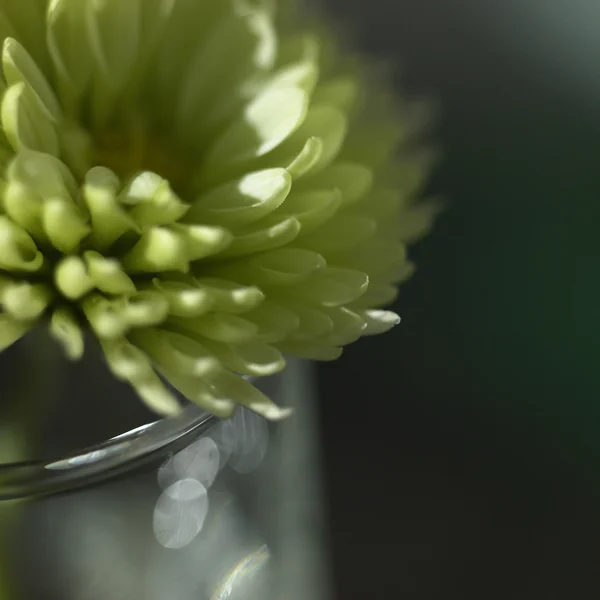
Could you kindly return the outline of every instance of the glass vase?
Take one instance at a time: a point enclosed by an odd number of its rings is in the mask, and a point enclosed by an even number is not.
[[[255,382],[279,404],[296,407],[294,417],[273,425],[245,409],[238,409],[231,419],[221,421],[190,404],[175,418],[158,420],[145,411],[132,392],[109,375],[98,356],[88,352],[82,363],[70,364],[60,358],[57,349],[28,338],[0,356],[4,396],[16,401],[6,403],[0,445],[3,458],[0,473],[0,600],[328,600],[329,591],[314,401],[314,385],[310,364],[291,360],[284,373]],[[33,423],[24,436],[9,427],[15,415]],[[35,439],[36,460],[21,460]]]

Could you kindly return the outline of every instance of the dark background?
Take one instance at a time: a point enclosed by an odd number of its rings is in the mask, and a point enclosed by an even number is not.
[[[600,3],[511,0],[329,0],[330,9],[337,21],[351,27],[361,49],[395,65],[401,92],[432,96],[442,108],[436,136],[444,156],[430,187],[450,199],[450,208],[438,221],[432,235],[411,249],[419,271],[403,289],[395,308],[403,318],[402,324],[387,336],[367,339],[350,347],[341,360],[320,369],[323,434],[337,598],[344,600],[375,598],[430,599],[564,599],[599,598],[600,592],[598,561],[600,546],[600,389],[598,340],[600,305],[598,228],[600,224]]]

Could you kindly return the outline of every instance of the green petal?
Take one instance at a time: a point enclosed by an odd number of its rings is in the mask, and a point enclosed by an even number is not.
[[[327,255],[332,252],[347,248],[351,249],[365,240],[374,236],[377,232],[377,222],[373,219],[355,216],[348,214],[338,214],[335,219],[327,222],[317,229],[302,237],[300,243],[305,247],[320,253]]]
[[[322,256],[314,252],[300,248],[281,248],[263,253],[252,257],[240,259],[228,264],[218,264],[213,267],[207,266],[203,268],[203,272],[218,277],[228,277],[235,281],[239,281],[248,285],[269,286],[287,285],[303,280],[316,270],[326,267],[326,261]]]
[[[136,292],[136,287],[132,280],[124,271],[118,260],[113,258],[107,258],[94,251],[85,251],[84,257],[87,267],[88,274],[96,288],[103,292],[116,295],[125,294],[132,294]]]
[[[91,231],[85,216],[77,207],[73,202],[64,198],[46,198],[43,206],[42,219],[44,230],[48,237],[54,247],[63,253],[69,253],[76,249],[80,243]]]
[[[286,305],[297,315],[299,322],[297,329],[292,332],[288,338],[292,341],[309,341],[318,338],[323,338],[332,333],[334,328],[333,320],[322,310],[317,309],[298,304]]]
[[[137,394],[150,410],[156,413],[167,417],[177,415],[181,409],[179,402],[171,392],[164,385],[156,373],[153,373],[142,381],[133,383],[133,387]]]
[[[293,87],[281,89],[268,89],[252,100],[243,112],[243,117],[230,124],[211,149],[204,164],[204,172],[208,174],[214,169],[218,169],[224,166],[243,162],[266,154],[278,146],[300,126],[306,115],[309,99],[306,91]]]
[[[5,41],[3,40],[9,37],[15,38],[18,35],[16,31],[14,26],[6,13],[6,7],[3,7],[0,13],[0,40]]]
[[[10,85],[20,82],[27,83],[34,94],[40,108],[45,112],[47,117],[57,122],[61,117],[61,111],[55,95],[46,78],[24,47],[16,39],[8,38],[3,43],[2,64],[6,82]]]
[[[190,377],[205,377],[219,368],[219,361],[198,342],[181,334],[163,330],[144,329],[131,332],[129,338],[135,345],[139,347],[157,364],[168,372]]]
[[[32,89],[26,83],[20,82],[9,87],[2,100],[1,109],[2,127],[7,138],[15,151],[26,149],[34,150],[56,156],[59,152],[58,139],[52,122],[40,106]]]
[[[278,68],[283,69],[290,65],[301,64],[306,62],[314,64],[318,64],[320,56],[321,46],[320,41],[318,36],[311,33],[304,33],[298,34],[290,33],[282,38],[277,58],[277,64]]]
[[[337,189],[315,189],[317,190],[302,192],[293,192],[282,206],[277,211],[277,215],[288,216],[293,216],[300,222],[302,230],[302,235],[322,225],[333,218],[342,204],[342,193]]]
[[[354,301],[366,292],[369,284],[368,275],[362,272],[346,269],[327,267],[314,273],[300,285],[272,289],[273,295],[283,299],[288,298],[292,300],[301,299],[305,301],[328,307],[342,306]]]
[[[152,367],[146,355],[140,350],[126,340],[122,338],[117,340],[99,340],[107,359],[108,365],[115,376],[121,379],[134,382],[146,379],[152,371]]]
[[[367,167],[357,163],[339,162],[331,165],[327,168],[308,180],[305,180],[305,185],[319,189],[337,189],[341,191],[344,207],[353,204],[362,199],[370,190],[373,184],[373,172]],[[366,207],[367,212],[370,212],[368,207]]]
[[[145,0],[144,5],[144,9],[140,12],[142,33],[140,42],[142,47],[140,54],[145,57],[149,55],[159,41],[168,23],[177,4],[177,0]]]
[[[407,268],[406,258],[407,254],[406,246],[396,241],[382,240],[378,237],[366,239],[352,248],[343,248],[338,252],[333,252],[328,255],[336,265],[367,272],[376,276],[393,272],[404,272]]]
[[[168,301],[163,294],[157,291],[150,291],[147,290],[138,292],[125,300],[121,316],[127,325],[133,327],[147,327],[158,324],[164,321],[169,312],[169,305]]]
[[[286,245],[296,238],[300,232],[301,227],[299,221],[294,217],[276,217],[271,215],[257,223],[247,227],[237,232],[235,237],[228,247],[221,254],[222,257],[234,257],[266,251]]]
[[[233,314],[221,313],[216,312],[205,315],[192,319],[184,319],[177,317],[173,317],[169,318],[168,323],[172,324],[183,330],[217,341],[236,344],[250,341],[256,338],[258,331],[257,325],[242,317]]]
[[[88,0],[86,4],[86,18],[87,32],[94,61],[106,84],[118,89],[124,85],[131,73],[138,55],[140,44],[142,0]]]
[[[39,66],[43,69],[47,68],[47,54],[44,37],[45,31],[45,26],[44,11],[47,0],[19,0],[19,2],[2,2],[2,9],[5,19],[7,16],[14,29],[10,36],[19,40],[29,51]]]
[[[284,163],[290,163],[285,167],[295,181],[312,170],[319,162],[323,153],[324,143],[319,137],[310,137],[305,143],[301,150],[292,158],[286,159]]]
[[[69,169],[62,161],[55,157],[45,153],[29,150],[23,150],[15,156],[8,169],[7,174],[8,180],[17,182],[29,188],[42,198],[63,197],[76,201],[79,193],[78,185]]]
[[[164,227],[154,227],[143,233],[140,239],[136,244],[123,258],[123,264],[127,271],[131,273],[141,272],[154,273],[169,271],[176,271],[187,272],[190,266],[187,258],[188,250],[187,241],[178,233]]]
[[[336,107],[344,113],[347,114],[356,106],[360,90],[360,81],[355,77],[349,75],[339,77],[322,84],[316,89],[313,98],[314,104],[325,104]]]
[[[43,255],[39,252],[35,243],[28,233],[5,216],[0,216],[0,247],[2,250],[0,253],[0,268],[8,270],[13,270],[29,272],[34,272],[39,270],[44,262]]]
[[[211,386],[198,378],[180,375],[158,366],[158,369],[169,382],[175,388],[189,400],[208,412],[220,418],[229,418],[233,413],[235,409],[235,404],[233,400],[220,394],[220,390]]]
[[[369,286],[369,288],[363,296],[358,298],[352,302],[352,308],[357,310],[364,309],[373,309],[391,304],[398,297],[398,288],[394,285],[388,285],[390,284],[374,284]]]
[[[109,300],[99,295],[95,294],[84,299],[81,304],[84,313],[91,327],[99,339],[114,340],[121,337],[128,329],[128,322],[124,314],[123,306],[124,302],[120,300]]]
[[[251,376],[269,376],[281,371],[285,368],[286,364],[285,360],[279,351],[273,347],[266,344],[257,342],[233,345],[207,340],[205,344],[208,350],[218,358],[221,363],[229,369],[239,374]]]
[[[78,256],[69,256],[62,259],[57,265],[54,272],[54,281],[57,288],[63,296],[71,300],[78,300],[94,288],[94,283],[88,272],[86,264],[82,258]]]
[[[43,229],[41,221],[42,203],[42,198],[30,189],[17,181],[11,181],[6,185],[3,196],[3,203],[5,212],[14,222],[25,230],[38,242],[43,242],[47,241],[47,236]]]
[[[188,210],[189,206],[183,203],[171,189],[168,181],[153,172],[142,172],[134,177],[125,187],[118,197],[120,203],[132,206],[129,214],[143,231],[153,226],[169,224],[178,221]]]
[[[293,311],[273,301],[265,300],[260,306],[244,314],[244,318],[255,326],[257,330],[254,340],[266,343],[272,343],[286,338],[299,327],[299,318]]]
[[[327,314],[332,320],[334,324],[334,331],[330,334],[319,340],[319,343],[335,346],[343,346],[351,343],[359,339],[363,334],[367,326],[365,320],[359,314],[344,307],[340,307],[327,310]]]
[[[187,225],[175,224],[171,226],[171,231],[176,233],[184,243],[184,255],[187,261],[195,261],[221,252],[229,246],[233,238],[232,234],[227,230],[221,227],[202,225]]]
[[[337,156],[345,139],[348,126],[347,119],[343,113],[333,106],[323,105],[312,105],[303,123],[289,140],[278,149],[276,153],[278,157],[285,158],[299,155],[308,138],[318,138],[322,145],[318,162],[312,166],[311,172],[315,172],[328,166]]]
[[[227,280],[202,277],[197,277],[195,281],[197,288],[205,293],[212,299],[212,303],[218,311],[233,314],[243,313],[256,307],[264,300],[265,296],[263,292],[256,286],[247,286]]]
[[[62,307],[54,310],[51,318],[50,327],[50,333],[63,347],[68,358],[72,360],[76,360],[82,357],[84,350],[84,340],[82,331],[73,312],[66,308]]]
[[[277,347],[284,353],[308,360],[330,361],[337,360],[342,354],[344,349],[337,347],[325,345],[320,345],[315,343],[298,341],[285,341],[277,344]]]
[[[62,101],[71,107],[88,82],[93,71],[92,66],[92,56],[85,24],[85,14],[87,7],[87,3],[76,0],[51,0],[48,6],[46,23],[47,31],[47,46],[59,80],[59,88]]]
[[[411,207],[410,211],[403,213],[399,225],[398,230],[396,230],[397,238],[403,242],[407,243],[411,243],[416,241],[425,235],[431,228],[435,216],[440,212],[439,204],[433,203],[421,203],[417,206]]]
[[[0,350],[4,350],[19,339],[32,328],[33,324],[29,322],[20,321],[13,319],[10,315],[6,314],[0,313]]]
[[[128,381],[151,410],[166,416],[177,414],[180,410],[179,403],[172,393],[165,387],[158,376],[154,371],[148,359],[141,350],[124,340],[107,341],[101,339],[101,344],[110,369],[117,378]]]
[[[320,254],[299,248],[282,248],[261,254],[250,260],[249,266],[252,271],[252,275],[258,285],[287,285],[305,280],[311,273],[326,267],[326,261]]]
[[[207,312],[212,309],[215,303],[214,298],[209,292],[209,290],[203,289],[191,283],[186,283],[175,281],[166,281],[155,278],[152,283],[162,294],[167,301],[169,306],[169,314],[176,316],[189,318],[199,316]]]
[[[138,227],[133,220],[117,202],[117,192],[120,186],[119,178],[111,170],[101,167],[94,167],[86,174],[83,189],[83,197],[90,214],[92,225],[92,233],[90,241],[93,246],[101,251],[108,248],[125,233],[131,231],[138,231]]]
[[[37,319],[47,308],[52,298],[52,293],[49,287],[44,284],[33,284],[26,282],[16,282],[8,286],[2,291],[2,303],[5,311],[16,319],[25,321]]]
[[[383,333],[391,329],[400,323],[401,319],[396,313],[390,311],[373,309],[371,310],[365,310],[362,315],[367,325],[363,335],[375,335]]]
[[[253,6],[244,2],[234,1],[226,14],[226,18],[217,23],[207,32],[205,40],[199,47],[183,83],[176,112],[181,133],[185,136],[186,130],[190,131],[190,123],[194,123],[197,114],[203,113],[200,129],[219,121],[234,111],[242,99],[245,80],[272,67],[276,55],[277,39],[271,19],[259,6]]]
[[[398,190],[385,189],[381,190],[376,190],[370,193],[368,197],[368,209],[365,205],[365,209],[371,217],[379,220],[396,219],[400,208],[404,204],[405,200]]]
[[[291,408],[280,408],[275,404],[266,396],[250,383],[235,374],[225,371],[221,371],[215,377],[211,376],[210,383],[220,393],[230,398],[238,404],[270,420],[280,420],[291,415],[293,412]]]
[[[194,202],[186,216],[186,221],[207,224],[215,224],[227,227],[231,227],[250,224],[258,220],[274,210],[285,200],[291,188],[291,176],[283,169],[268,169],[248,174],[237,180],[224,184],[201,196]]]

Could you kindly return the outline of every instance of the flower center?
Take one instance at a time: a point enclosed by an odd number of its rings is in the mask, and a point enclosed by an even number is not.
[[[168,180],[173,190],[179,195],[184,197],[189,192],[192,183],[189,177],[190,173],[194,173],[193,165],[190,160],[185,158],[187,154],[180,150],[167,134],[154,131],[150,126],[139,119],[123,127],[113,126],[92,135],[92,164],[106,167],[115,172],[124,182],[142,171],[151,171]]]

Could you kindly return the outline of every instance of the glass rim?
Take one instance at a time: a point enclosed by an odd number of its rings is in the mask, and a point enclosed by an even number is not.
[[[0,464],[0,501],[22,499],[63,492],[89,486],[117,476],[154,460],[159,456],[179,451],[220,422],[218,418],[190,403],[176,416],[165,418],[142,425],[97,444],[52,459]]]

